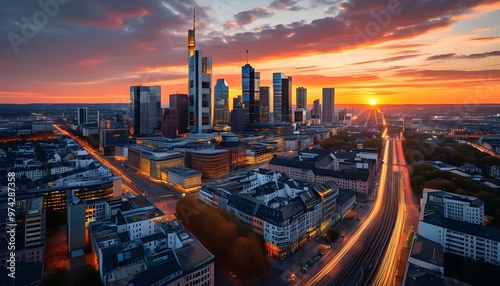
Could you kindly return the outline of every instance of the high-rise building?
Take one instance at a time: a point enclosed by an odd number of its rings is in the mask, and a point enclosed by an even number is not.
[[[282,121],[285,122],[291,123],[292,121],[292,77],[288,76],[289,77],[282,78],[282,110]]]
[[[240,95],[236,96],[238,97],[233,98],[233,110],[237,108],[241,108],[243,107],[242,96]]]
[[[150,135],[154,134],[155,130],[160,130],[161,126],[161,86],[130,86],[130,114],[132,121],[132,126],[133,130],[132,134],[137,135]]]
[[[188,79],[189,101],[189,124],[191,133],[195,133],[208,132],[212,130],[213,111],[212,106],[212,57],[202,57],[202,50],[195,50],[195,20],[193,23],[193,29],[188,31]]]
[[[322,91],[322,122],[333,122],[334,120],[334,101],[335,89],[333,88],[323,88]]]
[[[260,117],[259,115],[260,109],[259,111],[260,106],[259,102],[260,98],[260,72],[255,72],[255,69],[253,68],[248,63],[242,67],[242,94],[243,102],[248,110],[248,123],[259,122]]]
[[[224,124],[229,124],[230,119],[229,118],[229,88],[226,80],[222,78],[223,79],[217,79],[216,84],[214,88],[214,118],[213,125]]]
[[[77,117],[78,125],[85,124],[83,123],[88,123],[88,108],[86,107],[78,107],[77,110]]]
[[[320,119],[321,117],[321,106],[320,101],[321,100],[317,99],[313,101],[313,107],[311,111],[311,119]]]
[[[279,122],[283,121],[282,118],[282,80],[285,76],[285,74],[283,73],[273,73],[273,106],[274,122]]]
[[[162,108],[162,135],[171,137],[181,135],[189,132],[188,123],[188,98],[187,94],[170,94],[170,108]]]
[[[296,108],[298,109],[302,108],[303,109],[307,109],[307,88],[302,87],[298,87],[296,90]]]
[[[260,103],[259,101],[260,109],[259,107],[260,122],[265,122],[269,121],[269,116],[270,96],[270,87],[268,86],[261,86],[260,89]]]

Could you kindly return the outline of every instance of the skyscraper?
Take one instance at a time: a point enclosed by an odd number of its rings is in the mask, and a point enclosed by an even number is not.
[[[152,135],[156,129],[161,129],[161,86],[130,86],[130,114],[132,121],[132,126],[133,130],[132,134],[137,135]]]
[[[188,76],[189,110],[189,124],[191,133],[198,133],[210,131],[212,130],[213,109],[212,108],[212,57],[202,57],[202,50],[195,50],[195,18],[193,24],[193,29],[188,31]]]
[[[296,108],[298,109],[302,108],[303,109],[307,109],[307,88],[302,87],[298,87],[296,90]]]
[[[311,111],[311,119],[320,119],[321,117],[321,106],[320,101],[321,100],[317,99],[313,101],[313,107]]]
[[[78,107],[77,110],[77,119],[78,125],[85,124],[83,123],[88,123],[88,108],[86,107]]]
[[[227,83],[225,79],[218,79],[214,88],[214,118],[213,125],[222,124],[230,124],[229,113],[229,88]]]
[[[255,69],[253,68],[248,63],[242,67],[242,94],[243,102],[248,110],[248,123],[259,122],[260,118],[259,115],[260,109],[259,111],[260,105],[259,103],[260,99],[260,72],[255,72]]]
[[[285,74],[283,73],[273,73],[273,106],[274,122],[279,122],[283,121],[282,118],[282,80],[285,76]]]
[[[236,96],[238,97],[233,98],[233,111],[236,108],[241,108],[243,105],[242,99],[241,95]]]
[[[163,108],[162,111],[162,124],[161,122],[163,136],[169,136],[169,137],[187,133],[189,132],[188,119],[188,98],[187,94],[171,94],[169,100],[170,104],[169,108]]]
[[[282,121],[291,123],[292,121],[292,77],[288,76],[289,77],[282,78],[282,87],[281,85],[282,91]]]
[[[322,91],[322,122],[333,122],[334,120],[334,99],[335,89],[333,88],[323,88]]]
[[[265,122],[269,121],[269,116],[270,96],[270,87],[268,86],[261,86],[260,89],[260,103],[259,101],[260,109],[259,107],[260,122]]]

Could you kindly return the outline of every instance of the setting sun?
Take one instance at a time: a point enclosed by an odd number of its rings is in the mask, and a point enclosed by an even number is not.
[[[376,106],[376,100],[375,99],[371,99],[370,101],[370,105],[374,106],[375,104]]]

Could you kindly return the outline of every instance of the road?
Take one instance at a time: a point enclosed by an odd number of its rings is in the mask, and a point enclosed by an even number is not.
[[[377,198],[370,213],[361,221],[361,225],[354,233],[343,238],[345,242],[335,257],[325,264],[309,281],[301,283],[301,285],[353,285],[394,285],[396,269],[402,232],[405,219],[404,206],[404,176],[400,169],[401,164],[405,164],[400,157],[403,152],[398,152],[397,140],[388,139],[385,145],[384,162],[382,167]]]
[[[55,129],[65,135],[70,137],[83,147],[82,148],[103,165],[111,169],[114,175],[118,175],[122,177],[122,192],[127,193],[128,192],[136,196],[146,195],[151,202],[160,210],[165,214],[168,219],[174,219],[176,199],[181,197],[180,193],[168,187],[161,184],[161,182],[156,182],[138,174],[133,170],[127,167],[123,162],[110,159],[104,157],[98,152],[89,146],[87,142],[70,133],[56,125],[54,125]]]

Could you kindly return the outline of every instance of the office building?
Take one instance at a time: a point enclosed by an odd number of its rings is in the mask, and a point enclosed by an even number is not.
[[[294,113],[294,121],[295,123],[306,124],[306,110],[302,108],[298,108],[300,109],[296,109]]]
[[[153,135],[155,131],[159,132],[161,127],[161,86],[130,86],[130,114],[132,122],[132,134],[137,135]]]
[[[129,134],[127,128],[105,129],[100,128],[99,145],[99,150],[102,154],[107,155],[115,155],[115,147],[118,145],[125,145],[129,143]]]
[[[203,172],[202,179],[216,179],[225,177],[229,176],[230,164],[230,154],[229,150],[217,149],[203,149],[201,150],[191,151],[191,168]]]
[[[161,173],[161,178],[162,182],[171,186],[177,190],[183,193],[195,192],[199,190],[203,184],[201,179],[202,175],[202,171],[195,170],[180,166],[172,167],[162,168]]]
[[[311,111],[311,118],[312,120],[319,119],[317,120],[321,119],[321,106],[320,101],[321,100],[317,99],[313,101],[313,107]]]
[[[242,96],[243,102],[248,110],[248,123],[252,123],[259,122],[260,118],[259,111],[260,113],[260,73],[255,71],[253,67],[247,63],[247,64],[242,67]]]
[[[233,98],[233,111],[236,108],[240,108],[244,107],[242,99],[242,96],[240,95],[236,96],[238,97]]]
[[[216,84],[214,88],[214,120],[213,122],[214,126],[221,124],[225,125],[229,125],[230,121],[229,114],[229,87],[225,79],[217,79]]]
[[[170,107],[162,110],[162,135],[166,137],[173,137],[188,133],[189,131],[189,124],[188,120],[189,116],[188,107],[189,106],[187,94],[171,94],[169,98]]]
[[[234,132],[241,132],[245,131],[245,120],[247,113],[247,109],[246,109],[242,107],[235,107],[231,112],[231,131]]]
[[[169,151],[162,149],[149,147],[142,145],[130,145],[128,151],[128,161],[127,159],[128,166],[138,171],[146,176],[157,180],[161,180],[161,169],[167,167],[184,166],[184,158],[183,154],[179,152]]]
[[[77,110],[77,118],[78,126],[82,124],[87,123],[89,122],[89,118],[88,109],[87,107],[78,107]]]
[[[292,77],[289,76],[287,77],[282,78],[282,83],[281,87],[282,99],[281,98],[282,104],[282,115],[281,117],[283,122],[287,122],[290,123],[292,122]]]
[[[334,103],[335,89],[333,88],[323,88],[322,91],[322,122],[325,123],[330,123],[334,121]]]
[[[188,85],[189,107],[189,116],[188,114],[190,132],[195,133],[210,132],[212,129],[213,111],[212,106],[212,57],[203,57],[203,51],[195,49],[196,45],[195,40],[195,19],[193,22],[193,29],[188,30]]]
[[[210,206],[226,210],[236,215],[242,222],[250,227],[255,232],[263,236],[267,254],[278,259],[284,259],[298,250],[305,245],[307,241],[311,241],[335,222],[336,202],[339,191],[335,183],[331,182],[320,185],[311,185],[291,179],[279,173],[261,169],[256,169],[245,174],[222,180],[215,184],[206,184],[200,189],[199,198]]]
[[[296,108],[298,109],[302,108],[303,109],[307,109],[307,88],[302,87],[298,87],[296,90]]]
[[[282,97],[282,79],[286,77],[284,73],[273,73],[273,106],[274,122],[283,122],[282,115],[283,102]]]
[[[268,86],[261,86],[260,89],[260,100],[259,104],[260,106],[259,110],[260,122],[265,122],[269,121],[270,100],[270,87]]]

